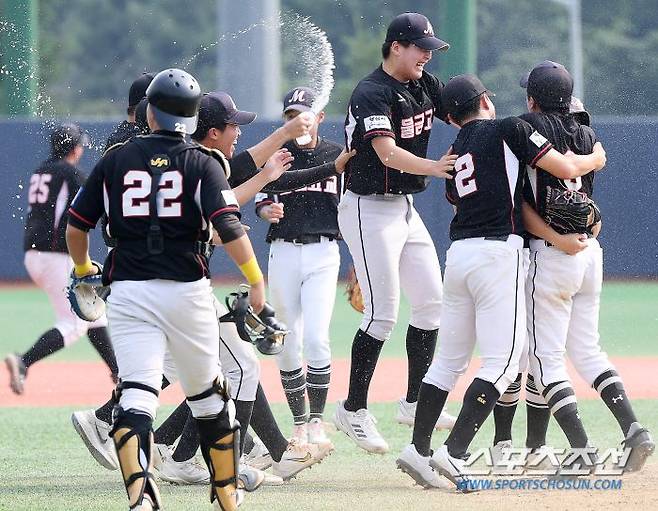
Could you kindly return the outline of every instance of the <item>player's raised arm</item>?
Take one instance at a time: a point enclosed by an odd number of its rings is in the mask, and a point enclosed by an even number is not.
[[[410,152],[396,145],[395,140],[389,137],[384,136],[380,136],[372,139],[372,145],[378,157],[384,165],[410,174],[432,176],[452,179],[449,173],[454,167],[454,163],[457,159],[457,155],[447,154],[443,155],[439,160],[433,160],[416,156]]]
[[[595,145],[592,153],[587,155],[577,155],[571,152],[563,154],[554,149],[549,150],[547,153],[536,161],[536,165],[544,170],[561,179],[573,179],[584,175],[592,171],[597,171],[602,169],[606,163],[606,153],[599,141]]]

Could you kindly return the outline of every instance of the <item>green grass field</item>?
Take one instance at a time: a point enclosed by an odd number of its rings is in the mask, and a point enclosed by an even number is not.
[[[602,299],[600,332],[604,349],[612,356],[642,356],[658,354],[658,345],[656,333],[658,329],[658,283],[652,282],[629,283],[625,282],[605,283]],[[53,315],[45,294],[36,288],[26,287],[0,287],[0,354],[13,351],[25,351],[41,333],[52,325]],[[343,284],[339,284],[331,329],[332,350],[335,357],[349,357],[352,338],[360,322],[360,315],[353,311],[346,302]],[[391,340],[385,345],[382,357],[405,357],[404,339],[409,307],[403,297],[398,323]],[[54,356],[51,360],[94,360],[98,357],[87,342],[79,342]],[[216,293],[221,299],[234,288],[222,286],[217,288]]]

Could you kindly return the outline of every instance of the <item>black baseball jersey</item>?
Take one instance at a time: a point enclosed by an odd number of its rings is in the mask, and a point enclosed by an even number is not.
[[[31,175],[28,190],[28,210],[25,227],[24,244],[24,250],[31,250],[59,252],[67,253],[67,248],[65,237],[65,232],[70,204],[83,182],[80,172],[76,167],[61,159],[48,159]]]
[[[225,215],[239,215],[238,204],[228,184],[223,166],[211,151],[199,145],[185,142],[182,136],[164,132],[136,137],[105,154],[97,164],[70,208],[69,224],[84,230],[94,227],[104,212],[109,218],[108,232],[117,242],[117,247],[110,252],[104,268],[104,281],[164,279],[178,281],[192,281],[209,276],[207,256],[197,252],[198,242],[209,240],[209,226],[211,222],[216,228]],[[146,245],[146,238],[150,225],[150,206],[151,174],[147,161],[169,159],[160,179],[157,197],[158,218],[164,239],[164,253],[150,255]]]
[[[125,142],[138,135],[142,134],[142,132],[139,128],[136,123],[123,120],[113,131],[108,138],[106,142],[105,150],[116,144]]]
[[[526,164],[532,166],[552,148],[552,144],[527,123],[516,117],[510,117],[500,120],[474,120],[467,123],[461,128],[453,145],[453,152],[459,156],[455,164],[454,179],[446,180],[446,197],[457,209],[450,226],[450,239],[455,240],[477,237],[497,237],[511,234],[524,235],[524,230],[521,217],[522,189]]]
[[[396,194],[416,193],[424,190],[430,181],[427,177],[405,173],[385,166],[380,160],[371,144],[373,137],[386,136],[394,138],[397,145],[419,157],[425,158],[434,116],[442,119],[446,117],[441,100],[442,82],[432,74],[424,72],[421,79],[402,83],[387,74],[381,66],[358,83],[352,94],[345,123],[346,148],[358,151],[348,163],[345,173],[345,187],[353,192],[362,195],[391,193]]]
[[[594,131],[588,126],[578,124],[573,115],[554,113],[528,113],[519,117],[531,125],[554,145],[556,149],[563,153],[569,150],[577,154],[591,154],[597,140]],[[591,172],[581,177],[573,179],[560,179],[539,168],[527,168],[528,177],[524,191],[524,197],[537,211],[543,218],[544,214],[547,187],[557,188],[561,190],[577,190],[585,193],[592,199],[595,172]]]
[[[293,191],[276,194],[257,194],[256,199],[256,209],[275,202],[284,203],[284,217],[277,223],[270,224],[266,239],[268,243],[276,238],[291,241],[299,238],[303,235],[317,235],[330,237],[335,239],[339,237],[339,230],[337,220],[337,210],[342,184],[341,176],[335,175],[316,183]],[[342,150],[340,145],[319,137],[315,148],[308,149],[302,148],[292,141],[283,146],[290,151],[295,159],[291,168],[286,172],[323,165],[335,160]]]

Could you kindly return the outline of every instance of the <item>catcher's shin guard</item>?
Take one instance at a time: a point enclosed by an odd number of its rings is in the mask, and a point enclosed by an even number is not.
[[[110,434],[114,441],[129,501],[130,510],[161,510],[160,494],[154,481],[152,451],[153,442],[152,419],[147,415],[123,410],[119,408],[115,416],[115,424]]]
[[[210,500],[212,504],[215,500],[223,511],[235,511],[241,502],[241,494],[238,490],[238,479],[240,423],[235,420],[234,404],[230,399],[227,389],[216,381],[212,388],[198,396],[190,397],[188,401],[200,400],[216,391],[224,401],[224,406],[221,412],[215,417],[196,418],[199,431],[201,451],[210,472],[211,489]]]

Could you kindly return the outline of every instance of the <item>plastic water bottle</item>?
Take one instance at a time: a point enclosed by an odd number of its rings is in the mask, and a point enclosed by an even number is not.
[[[295,140],[298,145],[303,146],[309,144],[312,140],[312,136],[308,133],[306,134],[296,138]],[[299,114],[304,116],[310,119],[311,119],[316,115],[311,111],[306,111],[308,112],[303,112]]]

